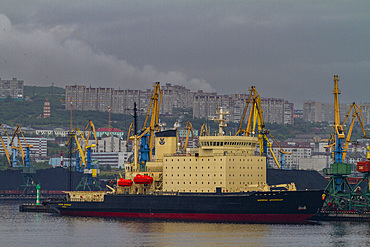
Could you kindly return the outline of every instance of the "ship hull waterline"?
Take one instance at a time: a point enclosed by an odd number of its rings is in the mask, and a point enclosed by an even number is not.
[[[71,201],[49,202],[50,206],[57,210],[61,215],[70,216],[109,217],[140,219],[169,220],[192,221],[219,222],[258,223],[307,223],[307,220],[318,212],[321,208],[323,203],[322,196],[324,192],[321,189],[316,191],[296,191],[274,192],[258,192],[210,194],[206,195],[186,193],[175,195],[106,195],[103,202],[85,202]]]

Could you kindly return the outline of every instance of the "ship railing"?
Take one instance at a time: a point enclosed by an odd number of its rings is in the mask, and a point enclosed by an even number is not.
[[[69,201],[76,202],[101,202],[105,200],[102,198],[93,198],[95,199],[89,198],[70,198]]]
[[[230,152],[226,151],[222,153],[212,153],[212,155],[201,156],[203,157],[207,157],[222,156],[243,156],[248,154],[236,152]],[[173,156],[180,157],[178,156],[182,157],[186,156],[191,157],[197,157],[196,154],[192,153],[182,154],[176,154],[166,153],[168,154],[163,154],[164,157],[175,157]]]

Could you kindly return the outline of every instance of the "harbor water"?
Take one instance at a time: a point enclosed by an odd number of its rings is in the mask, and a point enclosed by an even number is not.
[[[146,221],[103,218],[73,217],[68,217],[47,213],[19,213],[19,206],[23,202],[16,201],[12,202],[6,201],[0,201],[0,246],[36,246],[40,247],[61,246],[65,247],[78,246],[370,246],[370,223],[340,222],[324,222],[316,224],[294,225],[250,224],[228,224],[185,222]]]

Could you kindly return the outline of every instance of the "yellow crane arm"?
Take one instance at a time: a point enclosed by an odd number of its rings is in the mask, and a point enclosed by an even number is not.
[[[241,134],[245,133],[245,130],[242,129],[242,125],[243,125],[246,114],[249,106],[250,100],[252,96],[252,94],[253,86],[251,90],[250,91],[249,89],[250,93],[248,97],[248,100],[245,102],[247,103],[245,108],[244,109],[242,117],[240,121],[240,124],[238,130],[235,135],[237,136],[238,135],[241,133]]]
[[[364,127],[362,111],[360,107],[359,107],[354,103],[353,103],[348,114],[347,115],[346,119],[343,124],[343,126],[345,122],[350,114],[351,111],[354,110],[354,112],[352,116],[352,119],[350,127],[347,133],[347,136],[345,144],[343,149],[342,160],[344,160],[346,156],[348,147],[351,140],[350,140],[353,129],[354,123],[357,116],[358,122],[359,122],[364,136],[362,137],[366,138],[365,128]]]
[[[8,161],[8,162],[11,167],[11,164],[10,155],[3,139],[1,135],[0,136],[1,141],[4,151],[4,152]]]
[[[188,145],[189,137],[191,132],[192,138],[194,138],[193,128],[191,123],[189,122],[191,121],[187,121],[187,123],[185,129],[186,131],[182,137],[180,143],[182,144],[183,140],[186,134],[185,142],[184,145],[183,145],[180,146],[182,151],[185,152]]]
[[[86,155],[86,151],[88,147],[88,143],[92,132],[96,145],[98,145],[97,137],[96,133],[95,126],[91,120],[89,120],[86,127],[85,128],[83,133],[82,134],[80,133],[81,137],[82,136],[84,142],[85,142],[84,148],[84,152]]]
[[[22,161],[24,166],[24,161],[25,155],[21,142],[19,135],[20,129],[20,125],[17,125],[16,129],[14,130],[11,142],[12,149],[15,149],[20,151],[21,153]],[[18,146],[15,146],[14,144],[14,140],[17,136]]]
[[[201,125],[200,136],[209,136],[209,133],[208,128],[206,123],[203,123],[202,127]]]
[[[79,143],[77,135],[74,135],[75,141],[76,139],[76,144],[81,156],[81,160],[82,160],[86,168],[87,164],[86,166],[86,161],[85,154],[81,147],[80,143]]]
[[[134,131],[134,122],[130,122],[132,123],[130,124],[127,136],[126,146],[128,146],[129,139],[130,140],[132,139],[130,139],[132,134],[135,134],[133,133]]]
[[[77,148],[72,152],[76,152],[78,150],[81,156],[81,158],[85,166],[86,166],[86,160],[85,154],[80,144],[78,139],[77,134],[78,132],[81,136],[81,133],[77,127],[75,130],[73,130],[68,139],[65,145],[67,146],[72,140],[73,139],[75,139]]]
[[[141,131],[143,132],[139,135],[137,135],[137,139],[139,139],[143,137],[144,135],[150,131],[150,129],[148,126],[147,129],[146,127],[144,131]],[[132,136],[128,139],[133,140],[134,140],[135,136],[134,134],[133,136]]]
[[[279,169],[281,169],[281,167],[272,149],[272,145],[269,140],[265,137],[267,141],[267,145],[273,157],[275,162]]]
[[[1,134],[0,132],[0,137],[4,151],[5,154],[7,158],[9,165],[12,166],[10,158],[10,155],[7,148],[5,143],[1,135]],[[3,125],[4,124],[0,124],[9,141],[10,141],[10,138],[8,134]]]
[[[153,156],[152,155],[152,151],[154,146],[154,132],[159,129],[159,123],[158,125],[159,120],[159,116],[161,103],[162,99],[162,92],[160,88],[160,83],[156,82],[153,87],[155,88],[154,91],[153,95],[151,98],[151,103],[147,113],[146,118],[144,122],[143,129],[144,130],[147,128],[149,128],[149,132],[148,145],[150,150],[149,153],[149,157]],[[149,117],[150,114],[151,116],[150,123],[149,127],[146,127]]]

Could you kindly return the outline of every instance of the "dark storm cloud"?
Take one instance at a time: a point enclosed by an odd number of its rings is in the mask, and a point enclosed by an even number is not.
[[[135,89],[149,88],[151,82],[157,81],[181,84],[193,90],[202,89],[223,94],[246,92],[254,84],[263,97],[279,97],[298,103],[309,99],[326,102],[332,102],[333,75],[339,73],[342,102],[368,102],[370,68],[369,55],[370,34],[369,5],[367,1],[276,1],[52,1],[1,1],[0,6],[0,28],[7,27],[0,37],[0,74],[2,78],[11,77],[23,78],[28,83],[48,85],[52,82],[63,85],[74,84]]]

